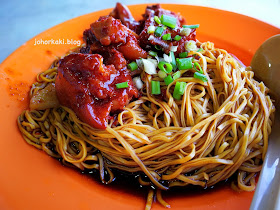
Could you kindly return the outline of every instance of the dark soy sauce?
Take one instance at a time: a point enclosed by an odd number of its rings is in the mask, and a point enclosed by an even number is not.
[[[154,188],[153,186],[141,186],[138,181],[139,174],[131,174],[127,172],[122,172],[118,170],[113,170],[114,175],[115,179],[112,183],[108,184],[103,184],[100,179],[98,170],[86,170],[81,173],[93,179],[97,183],[105,187],[108,187],[114,190],[121,192],[125,194],[132,194],[146,199],[149,189]],[[231,181],[236,179],[236,176],[232,176],[231,178],[220,182],[215,185],[210,187],[204,188],[200,186],[190,185],[182,187],[174,187],[170,188],[166,191],[162,191],[163,196],[166,201],[171,200],[176,197],[177,198],[195,197],[203,194],[207,194],[212,193],[218,190],[222,190],[226,188],[230,188]],[[141,176],[146,178],[143,175]]]
[[[126,172],[122,172],[118,170],[112,170],[113,173],[115,178],[113,179],[115,180],[108,184],[102,182],[100,178],[99,171],[94,169],[95,170],[86,170],[81,172],[82,174],[87,176],[98,184],[99,184],[104,187],[107,187],[125,194],[131,194],[136,195],[140,197],[146,198],[148,191],[150,188],[150,186],[143,186],[139,184],[138,180],[139,174],[130,174]],[[105,179],[106,177],[106,172],[105,174]]]

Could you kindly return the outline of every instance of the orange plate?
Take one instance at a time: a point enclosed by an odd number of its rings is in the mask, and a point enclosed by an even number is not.
[[[40,34],[23,45],[7,58],[0,66],[0,102],[1,125],[0,156],[1,171],[0,176],[0,209],[7,209],[124,209],[144,209],[145,203],[145,195],[121,189],[103,185],[97,181],[74,170],[63,166],[56,160],[50,157],[43,152],[27,144],[23,139],[16,125],[16,120],[18,116],[27,105],[29,88],[38,73],[48,68],[56,56],[60,56],[67,52],[73,45],[62,44],[34,45],[35,40],[53,40],[65,39],[81,40],[84,29],[89,28],[89,24],[96,20],[102,15],[107,15],[112,9],[107,9],[82,16],[68,21],[52,28]],[[197,34],[198,39],[202,41],[211,40],[218,46],[234,54],[243,62],[248,65],[254,53],[260,44],[269,37],[280,32],[278,28],[245,16],[229,12],[204,7],[180,5],[163,4],[163,8],[180,13],[184,16],[189,24],[200,24]],[[252,199],[253,193],[237,193],[227,188],[220,188],[207,193],[202,192],[193,196],[189,195],[169,196],[164,194],[165,198],[171,205],[172,209],[248,209]],[[140,5],[128,6],[136,19],[140,19],[147,5]],[[152,209],[164,209],[158,204],[154,204]]]

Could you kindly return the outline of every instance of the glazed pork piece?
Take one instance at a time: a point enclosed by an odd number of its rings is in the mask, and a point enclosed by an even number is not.
[[[110,49],[115,49],[119,51],[123,54],[126,59],[131,60],[135,60],[141,58],[147,58],[147,52],[141,48],[138,39],[138,35],[134,32],[122,24],[121,21],[114,18],[110,16],[104,16],[99,18],[99,20],[91,24],[91,29],[84,32],[84,39],[87,43],[86,50],[84,48],[81,52],[92,53],[97,53],[100,51],[106,51]]]
[[[124,25],[136,33],[139,34],[141,30],[141,24],[135,20],[128,8],[124,5],[118,2],[116,5],[116,6],[112,12],[109,15],[115,18],[116,19],[120,19],[123,25]]]
[[[71,108],[81,120],[96,128],[105,129],[107,125],[107,121],[110,116],[110,112],[115,112],[123,109],[126,104],[134,97],[138,97],[138,91],[134,86],[130,75],[126,68],[122,68],[123,66],[120,61],[121,57],[117,52],[112,52],[109,63],[114,63],[116,64],[104,65],[103,62],[103,57],[98,54],[83,54],[79,53],[75,54],[71,54],[62,59],[58,69],[58,73],[55,85],[58,98],[61,105]],[[128,86],[127,88],[122,88],[118,89],[115,84],[127,82]]]

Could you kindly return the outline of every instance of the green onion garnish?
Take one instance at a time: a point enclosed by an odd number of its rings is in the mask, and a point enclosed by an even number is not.
[[[117,83],[116,85],[117,89],[127,88],[128,86],[128,82],[123,82],[121,83]]]
[[[179,58],[176,59],[178,68],[180,70],[184,70],[191,69],[192,67],[192,57],[188,57],[190,58],[183,58],[179,59]]]
[[[151,81],[151,93],[155,95],[157,95],[161,93],[160,86],[160,82],[158,81]]]
[[[160,61],[158,64],[158,68],[166,73],[170,73],[171,72],[173,68],[171,64],[163,61]]]
[[[136,61],[132,62],[128,64],[128,68],[132,71],[136,70],[138,67],[137,63],[135,62]]]
[[[178,35],[177,34],[174,38],[175,41],[179,41],[182,37]]]
[[[181,28],[180,31],[180,35],[189,36],[191,32],[191,29],[189,28]]]
[[[163,14],[160,19],[162,24],[169,27],[173,29],[174,28],[176,27],[177,19],[174,17],[166,15]]]
[[[180,100],[182,95],[184,94],[186,86],[186,83],[184,82],[176,82],[173,94],[173,98],[178,99],[176,100]]]
[[[173,75],[173,79],[175,80],[181,77],[181,72],[179,71],[175,72]]]
[[[168,34],[164,34],[162,37],[163,40],[171,40],[171,34],[169,32]]]
[[[160,37],[162,34],[164,30],[164,28],[162,27],[157,27],[154,33],[156,35],[154,36]]]
[[[179,94],[183,95],[185,91],[186,86],[186,82],[179,82],[180,86],[179,84]]]
[[[175,56],[173,51],[170,51],[169,57],[171,57],[171,64],[174,70],[176,70],[177,66]]]
[[[199,24],[194,24],[196,25],[183,25],[183,28],[191,28],[192,29],[200,27],[199,26]]]
[[[196,51],[199,52],[204,51],[202,50],[204,49],[200,48]]]
[[[161,70],[159,71],[158,72],[158,76],[162,79],[163,79],[167,76],[166,72],[165,72]]]
[[[154,33],[155,30],[155,26],[149,26],[147,30],[148,34],[150,34]]]
[[[196,71],[202,74],[203,74],[203,71],[199,63],[197,62],[195,62],[194,65]],[[198,68],[198,69],[197,70],[197,68]]]
[[[156,45],[154,46],[156,50],[162,50],[161,46],[160,45]]]
[[[188,52],[181,52],[183,53],[179,53],[179,57],[182,58],[186,58],[188,56]]]
[[[168,76],[164,78],[164,81],[166,85],[168,85],[174,81],[172,77],[170,76],[172,75],[168,75]]]
[[[202,80],[203,82],[207,82],[208,80],[206,76],[207,75],[202,74],[198,72],[195,72],[194,74],[194,78],[196,78]]]
[[[161,22],[158,16],[154,16],[154,19],[157,24],[161,24]]]
[[[149,55],[155,57],[157,54],[157,52],[153,51],[149,51]]]

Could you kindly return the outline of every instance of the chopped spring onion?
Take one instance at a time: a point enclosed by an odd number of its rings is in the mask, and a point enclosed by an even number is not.
[[[175,52],[177,51],[178,47],[179,46],[171,46],[170,49],[170,51]]]
[[[157,74],[156,67],[156,65],[151,61],[147,59],[141,59],[143,63],[143,67],[144,71],[148,74]]]
[[[162,27],[157,27],[154,33],[156,35],[154,36],[160,37],[162,34],[164,30],[164,28]]]
[[[163,61],[160,61],[158,64],[158,68],[166,73],[170,73],[171,72],[173,68],[171,64]]]
[[[188,55],[188,53],[186,52],[181,52],[183,53],[179,53],[179,57],[182,58],[186,58]]]
[[[158,72],[158,76],[162,79],[163,79],[167,76],[166,72],[165,72],[161,70],[159,71]]]
[[[199,26],[199,24],[194,24],[196,25],[183,25],[183,28],[188,28],[192,29],[200,27]]]
[[[208,80],[206,76],[207,75],[202,74],[198,72],[195,72],[194,74],[194,78],[196,78],[202,80],[203,82],[207,82]]]
[[[133,82],[137,89],[142,89],[143,87],[143,83],[140,77],[134,77],[133,80]]]
[[[178,86],[180,87],[179,90],[179,94],[183,95],[185,91],[186,86],[186,82],[179,82],[180,85]]]
[[[154,46],[156,50],[162,50],[161,46],[157,45]]]
[[[157,54],[154,58],[156,59],[154,59],[157,63],[158,65],[158,61],[159,62],[161,58],[157,57],[159,56]],[[156,66],[157,66],[157,65],[156,64]]]
[[[154,33],[156,28],[154,28],[156,27],[152,25],[150,26],[149,26],[147,30],[148,34]]]
[[[168,34],[165,34],[162,36],[162,40],[171,40],[171,34],[169,32]]]
[[[179,41],[182,37],[178,35],[177,34],[174,38],[175,41]]]
[[[150,35],[148,39],[149,40],[154,40],[155,37],[152,35]]]
[[[144,69],[143,59],[136,59],[136,62],[138,66],[141,70],[145,70]]]
[[[202,74],[203,74],[203,71],[199,63],[198,62],[194,62],[194,66],[196,71]]]
[[[174,17],[166,15],[163,14],[160,18],[162,24],[169,27],[173,29],[176,27],[177,19]]]
[[[155,95],[157,95],[161,93],[160,86],[160,82],[158,81],[151,81],[151,93]]]
[[[176,70],[177,66],[175,56],[173,51],[170,51],[169,57],[171,58],[171,62],[170,62],[174,70]]]
[[[172,58],[166,54],[163,54],[163,58],[165,62],[171,63],[172,62]]]
[[[173,94],[173,98],[174,98],[178,100],[180,100],[182,95],[184,94],[186,87],[186,83],[184,82],[176,82]]]
[[[136,61],[132,62],[128,64],[128,68],[132,71],[136,70],[138,67],[137,63],[135,62]]]
[[[154,19],[157,24],[161,24],[161,22],[158,16],[154,16]]]
[[[128,82],[123,82],[121,83],[117,83],[116,85],[117,89],[127,88],[128,86]]]
[[[157,67],[158,63],[157,59],[147,58],[147,60],[151,62]]]
[[[188,41],[185,43],[185,48],[188,52],[192,51],[196,51],[198,49],[196,45],[196,42],[192,40]]]
[[[180,35],[189,36],[191,32],[191,29],[189,28],[181,28],[180,31]]]
[[[200,48],[196,51],[199,52],[204,51],[202,50],[204,49]]]
[[[173,75],[173,79],[175,80],[181,77],[181,72],[179,71],[175,72]]]
[[[155,57],[157,54],[157,52],[153,51],[149,51],[149,55]]]
[[[164,81],[166,85],[168,85],[174,81],[174,79],[170,76],[172,75],[168,75],[168,76],[164,78]]]
[[[178,68],[180,70],[187,70],[192,68],[192,57],[187,57],[189,58],[183,58],[179,59],[179,58],[176,59]]]

